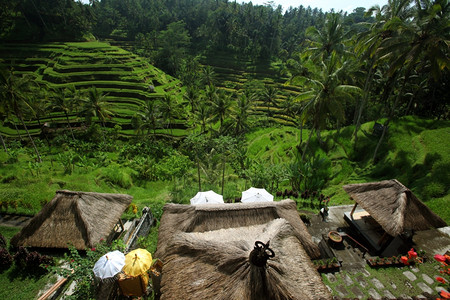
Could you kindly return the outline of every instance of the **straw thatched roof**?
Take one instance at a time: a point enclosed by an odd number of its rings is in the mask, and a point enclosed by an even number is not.
[[[169,204],[165,206],[159,229],[158,249],[154,256],[164,261],[161,285],[161,299],[303,299],[327,299],[332,298],[310,259],[310,255],[317,258],[320,254],[316,245],[312,243],[311,238],[299,216],[294,201],[288,200],[279,202],[270,202],[211,205],[205,206],[196,206]],[[249,256],[254,247],[255,241],[270,242],[270,248],[275,252],[275,256],[267,261],[266,269],[256,266],[250,262]]]
[[[396,236],[408,229],[413,230],[424,230],[446,226],[446,223],[423,203],[406,187],[398,181],[394,179],[377,182],[354,184],[350,184],[343,187],[346,192],[362,207],[381,225],[386,232],[392,236]]]
[[[33,217],[27,225],[17,234],[10,240],[13,246],[23,246],[53,248],[67,248],[68,244],[72,244],[76,249],[82,249],[91,248],[102,239],[106,239],[109,235],[122,214],[132,201],[132,196],[124,194],[113,194],[86,192],[78,192],[64,190],[57,191],[55,197],[43,207],[41,211]]]

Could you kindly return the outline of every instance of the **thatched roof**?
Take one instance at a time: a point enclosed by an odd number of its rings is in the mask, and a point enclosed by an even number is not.
[[[423,203],[406,187],[398,181],[394,179],[377,182],[354,184],[350,184],[343,187],[346,192],[362,207],[381,225],[386,232],[392,236],[396,236],[408,229],[415,230],[424,230],[446,226],[446,223]]]
[[[27,225],[17,234],[10,240],[13,246],[23,246],[53,248],[67,248],[68,244],[72,244],[76,249],[82,249],[91,248],[102,239],[106,239],[109,235],[122,214],[132,201],[132,196],[124,194],[113,194],[86,192],[78,192],[64,190],[57,191],[55,197],[43,207],[41,211],[33,217]]]
[[[161,299],[302,299],[329,299],[331,296],[310,260],[310,256],[316,257],[320,255],[318,248],[312,241],[296,210],[295,202],[288,200],[278,202],[271,202],[228,204],[201,206],[195,206],[171,204],[166,205],[161,220],[159,232],[158,249],[154,256],[164,261],[161,286]],[[255,241],[270,242],[270,247],[275,252],[275,256],[267,261],[267,266],[263,269],[252,264],[249,260],[250,253],[253,249]]]

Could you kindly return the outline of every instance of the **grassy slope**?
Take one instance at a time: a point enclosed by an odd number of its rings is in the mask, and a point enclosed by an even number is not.
[[[342,189],[342,185],[353,182],[362,182],[393,178],[398,178],[415,192],[419,198],[448,223],[450,223],[450,212],[446,209],[449,198],[447,185],[442,191],[442,183],[449,182],[446,177],[450,155],[447,138],[450,128],[450,122],[436,122],[428,120],[414,120],[408,117],[393,122],[390,128],[390,140],[381,150],[379,163],[372,165],[370,159],[377,139],[368,134],[373,123],[364,124],[360,139],[360,149],[353,153],[351,139],[352,127],[342,129],[339,134],[333,131],[322,133],[326,142],[322,149],[314,139],[311,143],[311,149],[331,160],[332,164],[330,179],[323,192],[328,195],[332,195],[331,205],[346,204],[352,203]],[[57,189],[63,189],[103,192],[126,193],[132,195],[140,211],[143,206],[150,206],[154,215],[158,217],[162,214],[162,206],[171,199],[171,182],[150,182],[140,186],[133,184],[126,189],[108,180],[107,174],[122,172],[129,175],[133,170],[125,166],[121,166],[114,162],[118,158],[116,153],[106,154],[112,161],[108,166],[93,168],[88,166],[76,166],[72,175],[65,175],[61,166],[56,158],[58,152],[54,151],[45,154],[45,161],[37,170],[29,166],[30,156],[27,150],[19,154],[19,163],[11,164],[6,163],[7,157],[2,151],[0,155],[0,200],[18,204],[17,210],[10,205],[6,211],[33,214],[38,211],[43,203],[51,199]],[[268,165],[292,162],[293,150],[298,143],[299,131],[289,127],[258,129],[248,135],[248,153],[250,158],[259,158]],[[13,267],[0,275],[0,290],[13,289],[18,297],[33,298],[36,293],[50,278],[46,276],[40,277],[27,276]],[[226,181],[225,192],[232,196],[245,185],[237,179]],[[157,228],[140,245],[154,252],[157,238]],[[190,195],[185,193],[183,202],[188,203]],[[309,135],[306,129],[303,133],[304,140]],[[132,213],[127,213],[124,217],[133,217]],[[10,231],[7,235],[12,236],[15,232]],[[213,189],[220,191],[218,184]],[[429,186],[438,186],[430,190]],[[21,285],[26,285],[26,289],[22,289]],[[196,186],[194,180],[191,185]],[[5,229],[1,227],[2,234]]]
[[[110,108],[114,115],[110,123],[117,123],[124,127],[122,132],[129,135],[131,127],[130,123],[131,117],[140,111],[146,100],[154,101],[163,99],[165,95],[173,95],[179,104],[182,100],[182,88],[179,80],[175,79],[156,68],[143,59],[123,49],[100,42],[85,42],[81,43],[16,44],[0,45],[0,67],[12,67],[17,75],[25,74],[33,76],[43,89],[67,88],[73,86],[82,92],[94,86],[106,96],[106,100],[112,104]],[[41,119],[41,122],[50,122],[53,127],[65,126],[66,121],[63,114],[59,112],[53,112],[51,118],[47,116]],[[12,124],[5,124],[5,127],[0,126],[0,132],[7,136],[18,136]],[[31,133],[37,135],[40,131],[36,122],[29,122],[28,125]],[[70,117],[71,122],[81,122],[74,112]],[[175,120],[183,129],[186,119]],[[151,84],[155,87],[153,92],[148,89]],[[177,136],[186,134],[177,132]],[[159,129],[165,133],[167,130]]]
[[[344,128],[338,133],[334,131],[323,132],[322,136],[326,142],[321,148],[314,138],[310,144],[310,149],[327,158],[332,163],[328,182],[324,188],[323,193],[332,197],[331,205],[347,204],[351,202],[341,186],[350,183],[365,182],[396,178],[411,189],[416,195],[445,220],[450,224],[450,213],[445,207],[449,200],[448,173],[450,152],[447,138],[450,132],[450,122],[437,122],[429,120],[417,120],[407,117],[394,122],[390,128],[390,139],[381,149],[378,163],[372,165],[371,158],[378,138],[369,134],[374,122],[364,123],[357,152],[353,150],[353,144],[351,140],[352,127]],[[0,189],[1,201],[9,203],[8,211],[29,214],[33,214],[40,210],[42,204],[52,199],[56,190],[61,189],[90,191],[127,193],[134,196],[134,202],[141,208],[145,205],[151,205],[155,202],[161,204],[170,199],[171,182],[149,182],[142,186],[132,182],[130,175],[134,170],[117,163],[117,153],[108,153],[106,166],[97,166],[92,163],[76,164],[72,175],[64,174],[62,165],[59,160],[60,150],[54,149],[49,152],[44,151],[44,163],[36,168],[30,162],[30,152],[22,150],[19,154],[19,163],[8,164],[6,153],[0,153]],[[294,157],[294,151],[299,140],[299,131],[291,127],[278,127],[255,130],[248,135],[248,155],[251,160],[257,158],[268,167],[272,164],[290,164]],[[225,195],[236,196],[245,185],[242,180],[230,175],[228,170],[229,179],[225,184]],[[108,174],[117,173],[119,169],[128,183],[122,187],[112,182]],[[100,155],[94,153],[90,159],[98,163]],[[286,179],[279,189],[290,188]],[[210,187],[220,191],[220,181]],[[188,202],[190,196],[185,193],[181,202]],[[195,175],[187,185],[196,186]],[[303,130],[303,141],[307,139],[309,131]],[[189,173],[195,174],[195,170]]]

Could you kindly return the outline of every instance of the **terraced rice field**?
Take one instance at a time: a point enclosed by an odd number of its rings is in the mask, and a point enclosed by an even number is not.
[[[120,124],[123,128],[123,134],[130,133],[132,117],[143,108],[146,101],[154,101],[163,100],[166,95],[171,95],[179,103],[181,102],[183,89],[180,81],[149,64],[146,60],[118,47],[102,42],[78,43],[21,44],[5,44],[0,47],[0,67],[13,68],[16,75],[27,74],[33,76],[42,89],[55,90],[73,87],[82,92],[94,86],[101,93],[106,96],[106,100],[112,105],[108,108],[114,113],[114,119],[107,125]],[[64,114],[54,111],[40,122],[62,123],[66,123]],[[75,125],[81,121],[74,111],[69,117],[70,121]],[[176,128],[185,129],[185,119],[175,120]],[[29,124],[32,133],[37,134],[41,129],[34,123]],[[16,131],[2,128],[2,133],[9,135],[14,135]],[[167,129],[159,128],[160,133],[168,133]],[[6,123],[4,126],[12,128],[12,124]]]

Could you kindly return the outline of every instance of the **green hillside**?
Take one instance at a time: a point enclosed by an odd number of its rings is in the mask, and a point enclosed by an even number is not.
[[[119,123],[122,128],[122,134],[132,134],[131,119],[136,113],[141,111],[146,101],[161,101],[167,95],[174,96],[177,102],[181,101],[182,90],[181,83],[177,80],[151,65],[144,59],[120,48],[101,42],[82,42],[78,43],[21,44],[3,44],[0,48],[0,68],[13,68],[15,75],[28,75],[38,84],[41,91],[47,90],[47,93],[58,89],[73,88],[82,93],[93,87],[106,97],[114,117],[109,124],[110,128]],[[54,127],[58,127],[66,123],[63,113],[56,111],[47,113],[41,121],[48,122]],[[7,122],[1,130],[4,135],[17,135],[12,124]],[[32,133],[38,133],[40,129],[34,119],[34,123],[28,123]],[[81,121],[75,111],[69,116],[71,122],[75,124]],[[185,119],[173,120],[181,129],[185,128]],[[167,130],[161,127],[159,132],[167,132]],[[42,102],[45,94],[39,94]]]

